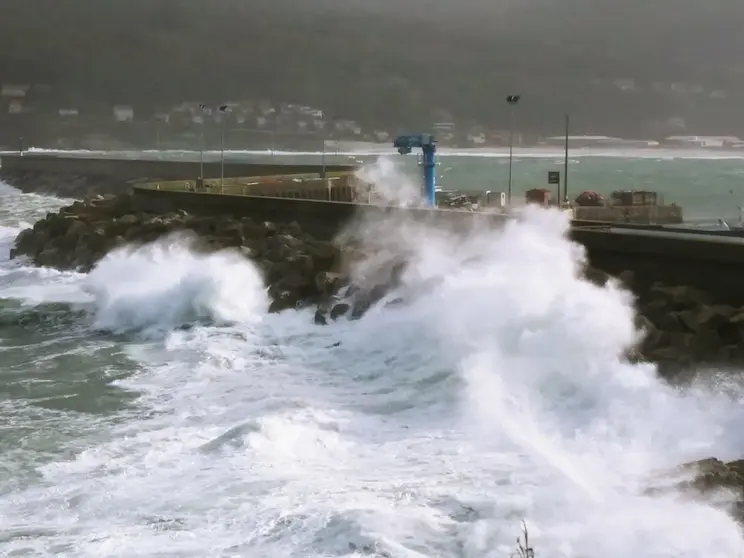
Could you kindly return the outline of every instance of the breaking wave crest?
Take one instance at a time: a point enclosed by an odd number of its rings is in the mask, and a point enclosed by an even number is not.
[[[73,456],[40,466],[41,481],[0,500],[0,528],[7,534],[34,530],[35,537],[2,536],[0,546],[4,552],[58,549],[72,556],[282,556],[293,557],[360,556],[480,558],[510,554],[523,516],[527,518],[538,557],[665,558],[742,555],[744,544],[739,527],[724,511],[673,492],[651,496],[646,489],[657,472],[699,457],[740,458],[744,440],[744,421],[736,388],[727,393],[699,386],[679,391],[659,381],[651,364],[629,364],[622,355],[637,339],[632,296],[615,283],[601,288],[580,278],[584,251],[564,238],[569,223],[560,213],[528,208],[502,231],[475,231],[464,239],[421,224],[394,222],[358,224],[391,257],[403,252],[411,263],[401,278],[400,305],[379,304],[358,321],[315,326],[307,310],[266,316],[266,296],[259,272],[235,253],[197,255],[180,239],[113,252],[83,282],[95,302],[95,326],[112,331],[166,330],[166,337],[125,347],[140,372],[117,384],[140,394],[139,406],[152,412],[134,413],[79,443]],[[401,178],[388,163],[370,171],[390,192]],[[369,262],[355,271],[361,277],[375,269]],[[177,326],[202,320],[187,331]]]
[[[172,236],[139,248],[121,248],[109,254],[91,271],[84,288],[94,296],[96,308],[95,324],[97,328],[121,333],[134,330],[156,330],[167,331],[175,327],[202,321],[230,324],[251,321],[263,314],[268,304],[262,278],[256,267],[235,251],[225,251],[209,254],[198,254],[192,250],[188,238],[180,236]]]

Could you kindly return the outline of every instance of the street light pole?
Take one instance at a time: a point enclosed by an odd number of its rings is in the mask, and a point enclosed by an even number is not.
[[[564,188],[563,197],[566,202],[568,199],[568,194],[567,190],[568,184],[568,167],[569,159],[568,161],[569,139],[569,115],[567,112],[565,115],[565,137],[564,160]],[[557,202],[561,203],[560,198]]]
[[[322,124],[321,128],[322,148],[321,176],[321,178],[326,178],[326,145],[325,122],[325,114],[322,110],[321,115],[321,120]]]
[[[509,140],[509,157],[508,182],[507,203],[509,208],[511,208],[512,198],[512,175],[513,153],[513,142],[514,120],[514,110],[521,97],[520,95],[510,95],[505,98],[510,108]]]
[[[222,114],[221,123],[220,121],[221,129],[221,153],[220,168],[221,172],[220,177],[220,193],[224,193],[224,158],[225,127],[226,119],[225,114],[229,109],[228,105],[223,105],[218,108]]]
[[[204,115],[206,111],[206,106],[200,103],[199,108],[201,112],[200,136],[200,175],[199,177],[202,181],[204,178],[204,145],[205,141],[204,130]]]

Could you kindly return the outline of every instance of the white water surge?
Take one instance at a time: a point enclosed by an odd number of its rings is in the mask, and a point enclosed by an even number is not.
[[[403,280],[408,302],[373,309],[362,320],[315,327],[310,310],[268,316],[265,288],[254,266],[229,253],[198,257],[177,242],[109,255],[90,275],[56,274],[57,280],[78,290],[71,300],[87,309],[89,327],[114,332],[123,350],[139,364],[137,373],[115,384],[140,394],[136,404],[70,445],[70,454],[38,465],[39,481],[0,495],[0,554],[6,556],[315,558],[341,556],[476,558],[509,556],[524,516],[538,557],[626,558],[733,557],[744,555],[744,542],[739,528],[722,510],[672,494],[654,497],[643,494],[649,478],[661,469],[700,457],[738,458],[744,454],[744,413],[737,397],[702,388],[679,391],[658,382],[652,366],[626,364],[619,355],[636,339],[631,295],[615,287],[600,288],[577,278],[583,251],[562,238],[569,223],[558,213],[530,209],[502,233],[475,234],[464,243],[416,226],[387,226],[391,247],[412,249],[415,257]],[[56,283],[38,278],[13,296],[25,300]],[[404,180],[384,168],[386,180]]]

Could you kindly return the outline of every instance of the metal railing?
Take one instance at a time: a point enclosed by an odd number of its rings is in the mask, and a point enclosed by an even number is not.
[[[230,196],[258,196],[348,202],[357,201],[357,187],[355,175],[349,172],[329,172],[323,177],[318,173],[297,174],[198,180],[161,181],[138,184],[133,188],[137,189]]]

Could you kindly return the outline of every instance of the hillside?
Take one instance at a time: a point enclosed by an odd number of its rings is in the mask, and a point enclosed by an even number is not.
[[[587,132],[596,129],[627,135],[643,132],[647,122],[681,114],[697,126],[713,132],[725,126],[744,128],[744,118],[730,114],[744,91],[744,75],[735,54],[742,51],[742,7],[723,0],[695,4],[689,1],[525,0],[520,3],[428,0],[379,0],[375,2],[320,0],[301,2],[286,0],[108,0],[4,0],[0,9],[0,72],[3,82],[49,83],[60,103],[104,101],[156,106],[186,99],[214,102],[247,97],[306,102],[375,125],[430,123],[432,108],[444,107],[463,120],[499,123],[505,120],[504,94],[518,90],[524,97],[519,120],[525,128],[549,132],[560,127],[561,113],[569,109]],[[708,89],[726,89],[730,99],[715,102],[666,94],[621,94],[611,85],[595,86],[598,79],[605,78],[608,84],[617,77],[631,78],[648,87],[654,81],[701,83]]]

